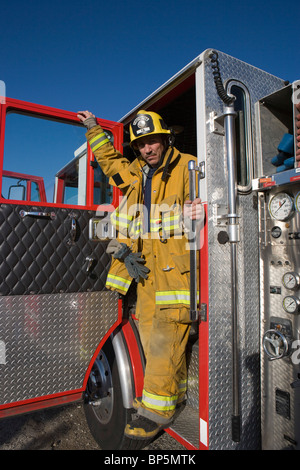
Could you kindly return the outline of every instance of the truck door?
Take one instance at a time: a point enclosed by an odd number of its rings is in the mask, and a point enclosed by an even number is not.
[[[117,296],[105,289],[105,281],[110,260],[106,252],[107,241],[99,240],[96,222],[105,221],[105,217],[116,204],[119,195],[112,189],[86,143],[85,129],[79,122],[75,113],[6,98],[1,104],[0,137],[0,260],[1,271],[0,294],[0,416],[18,412],[19,408],[30,409],[47,400],[70,401],[84,390],[93,359],[101,347],[101,341],[119,321]],[[121,150],[122,140],[122,125],[110,121],[98,120],[117,149]]]

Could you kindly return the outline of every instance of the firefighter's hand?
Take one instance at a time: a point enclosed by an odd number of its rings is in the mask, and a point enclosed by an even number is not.
[[[87,119],[91,117],[95,118],[95,115],[90,112],[91,111],[85,110],[87,111],[78,111],[77,116],[82,122]]]
[[[106,252],[113,255],[114,258],[124,261],[125,266],[130,276],[138,283],[142,279],[147,279],[150,271],[148,267],[145,266],[145,259],[142,257],[140,252],[136,253],[132,252],[129,246],[128,247],[125,243],[121,243],[113,239],[109,244],[107,248]]]
[[[142,279],[148,279],[148,273],[150,272],[149,268],[145,265],[145,259],[141,257],[141,253],[130,253],[129,255],[125,257],[124,262],[127,270],[129,274],[137,283]]]
[[[188,200],[184,203],[183,214],[184,214],[184,218],[188,217],[193,220],[202,220],[204,215],[204,211],[202,203],[200,198],[197,198],[193,200],[195,201]]]
[[[77,114],[78,119],[81,121],[88,130],[97,125],[96,119],[94,114],[93,114],[89,111],[85,110],[87,111],[79,111]]]

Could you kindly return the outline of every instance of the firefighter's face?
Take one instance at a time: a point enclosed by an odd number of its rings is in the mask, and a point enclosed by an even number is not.
[[[138,139],[136,144],[139,151],[142,157],[150,166],[155,167],[159,165],[165,149],[165,145],[163,140],[160,135],[155,134],[153,135],[145,136]]]

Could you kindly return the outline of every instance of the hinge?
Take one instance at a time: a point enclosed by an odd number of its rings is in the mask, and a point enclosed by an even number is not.
[[[200,321],[202,321],[206,322],[207,320],[207,304],[203,303],[201,304],[199,319],[200,317]]]
[[[199,163],[199,167],[197,167],[197,171],[199,172],[199,179],[201,179],[205,178],[205,162],[203,161]]]
[[[213,220],[214,226],[224,227],[228,225],[228,206],[225,204],[212,204]]]
[[[224,115],[218,116],[216,112],[214,111],[213,111],[209,113],[209,118],[207,122],[209,126],[209,129],[210,133],[213,133],[225,136],[224,125]]]

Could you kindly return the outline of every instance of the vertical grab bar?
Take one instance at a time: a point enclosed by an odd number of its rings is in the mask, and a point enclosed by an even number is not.
[[[228,207],[229,211],[228,218],[228,231],[230,247],[231,261],[231,286],[232,316],[232,402],[233,406],[232,415],[232,440],[236,442],[240,441],[241,428],[240,415],[240,377],[239,364],[240,358],[239,343],[238,320],[238,284],[237,261],[237,244],[239,240],[239,233],[237,219],[237,208],[236,160],[235,137],[235,119],[236,113],[232,104],[224,108],[224,122],[227,156],[228,178]]]
[[[191,219],[191,231],[189,236],[190,254],[190,319],[193,323],[198,320],[198,314],[197,303],[198,299],[197,292],[197,251],[196,228],[196,220]],[[188,164],[189,176],[189,192],[190,200],[193,201],[196,197],[196,164],[194,160],[190,160]]]

